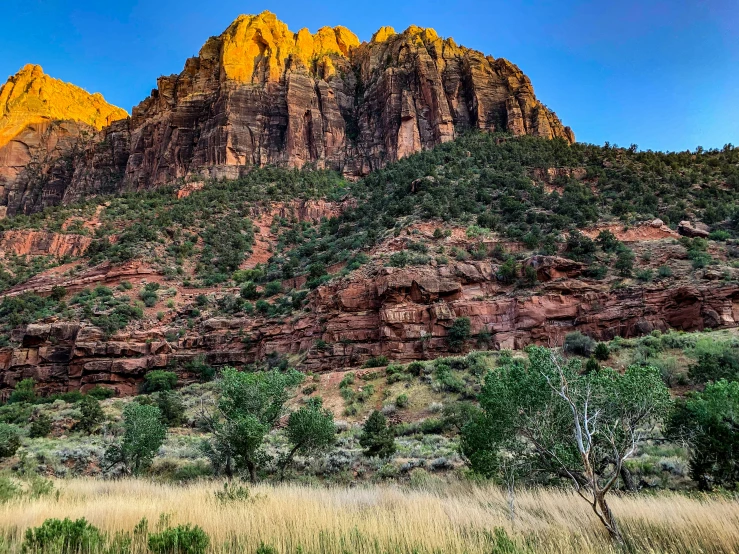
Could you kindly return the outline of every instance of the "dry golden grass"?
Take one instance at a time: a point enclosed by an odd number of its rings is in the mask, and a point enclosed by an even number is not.
[[[220,486],[211,482],[185,486],[157,484],[142,480],[107,481],[76,479],[56,483],[61,490],[59,497],[15,500],[0,506],[0,533],[5,535],[10,552],[17,552],[24,528],[41,524],[46,518],[83,517],[107,532],[130,532],[143,516],[154,524],[162,514],[171,514],[171,524],[188,523],[199,525],[211,536],[211,552],[254,552],[261,541],[275,547],[279,553],[456,553],[494,553],[490,537],[496,527],[503,527],[521,547],[529,547],[531,552],[556,553],[616,552],[586,504],[570,492],[546,490],[521,491],[517,495],[517,516],[511,521],[505,494],[497,487],[453,485],[431,490],[413,490],[396,487],[314,488],[293,485],[279,486],[260,485],[251,492],[260,496],[253,501],[220,503],[212,495]],[[670,494],[651,496],[643,495],[613,498],[612,503],[632,552],[674,552],[729,553],[739,551],[739,502],[717,497],[697,499]]]

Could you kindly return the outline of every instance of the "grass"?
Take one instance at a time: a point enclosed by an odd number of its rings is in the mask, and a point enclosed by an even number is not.
[[[211,536],[210,552],[254,552],[262,541],[282,553],[371,554],[388,553],[495,553],[494,529],[503,527],[522,552],[551,553],[598,553],[617,552],[585,503],[567,490],[526,490],[516,494],[516,517],[512,521],[505,492],[497,487],[461,483],[418,489],[384,486],[348,488],[315,488],[293,485],[255,487],[249,501],[219,502],[213,494],[221,487],[215,482],[202,482],[188,486],[157,484],[142,480],[101,481],[87,478],[56,482],[61,494],[32,499],[27,497],[0,505],[0,533],[6,538],[3,552],[18,553],[25,528],[40,525],[46,518],[84,517],[110,535],[118,531],[131,532],[143,516],[155,523],[164,513],[172,525],[187,523],[200,526]],[[621,524],[631,552],[680,552],[727,553],[739,550],[739,503],[734,499],[719,497],[693,497],[667,493],[614,497],[611,505]]]

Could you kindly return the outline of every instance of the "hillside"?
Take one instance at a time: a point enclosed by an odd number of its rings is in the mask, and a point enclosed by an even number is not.
[[[520,349],[530,344],[558,346],[575,330],[601,341],[675,329],[689,331],[738,326],[739,298],[735,215],[738,150],[664,154],[508,135],[473,133],[434,149],[411,156],[352,184],[333,172],[262,168],[237,180],[194,182],[144,193],[105,197],[1,221],[3,315],[2,386],[7,389],[23,377],[34,377],[46,393],[107,385],[121,394],[133,393],[146,372],[155,368],[174,368],[186,381],[195,379],[192,362],[199,359],[211,366],[243,366],[283,358],[302,370],[352,369],[378,356],[405,363],[472,349]],[[470,323],[460,341],[448,333],[459,319]]]

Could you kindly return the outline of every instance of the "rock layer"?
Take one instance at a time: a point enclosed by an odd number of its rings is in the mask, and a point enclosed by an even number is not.
[[[80,153],[45,182],[23,189],[23,201],[6,197],[9,213],[36,211],[46,205],[125,188],[143,189],[190,177],[236,177],[254,167],[270,164],[297,167],[332,168],[353,179],[417,151],[448,141],[467,128],[501,131],[574,141],[573,132],[536,99],[530,80],[513,64],[458,45],[451,39],[441,39],[434,30],[412,26],[400,34],[387,26],[363,43],[345,27],[323,28],[313,35],[305,29],[294,34],[269,11],[256,16],[239,16],[222,35],[208,39],[197,57],[188,59],[181,74],[161,77],[151,95],[132,110],[132,118],[107,126],[99,135],[79,146]],[[50,144],[46,154],[54,159],[56,150]]]
[[[167,341],[167,325],[123,331],[109,338],[93,326],[53,320],[18,328],[11,338],[19,346],[0,350],[0,391],[8,391],[21,378],[33,377],[44,392],[84,389],[100,384],[116,389],[119,394],[133,394],[147,371],[154,368],[179,368],[183,379],[195,378],[183,369],[187,361],[201,354],[210,365],[245,364],[274,353],[295,355],[302,369],[320,371],[359,365],[372,356],[386,355],[393,360],[431,359],[450,353],[446,333],[456,317],[470,317],[472,333],[488,332],[489,342],[481,345],[469,340],[468,348],[522,348],[530,344],[561,346],[567,333],[579,330],[599,340],[642,335],[653,330],[681,329],[688,331],[739,325],[739,284],[734,282],[636,286],[612,291],[606,284],[581,278],[582,265],[563,258],[537,256],[526,263],[540,270],[545,281],[525,296],[496,281],[497,266],[488,261],[456,262],[448,266],[403,268],[365,268],[321,287],[312,294],[307,310],[283,321],[244,317],[205,319],[179,339]],[[63,283],[71,291],[100,282],[111,286],[124,278],[149,275],[144,267],[134,263],[118,268],[105,266]],[[51,288],[52,283],[38,283],[34,289],[40,293]],[[192,302],[201,289],[191,290]]]

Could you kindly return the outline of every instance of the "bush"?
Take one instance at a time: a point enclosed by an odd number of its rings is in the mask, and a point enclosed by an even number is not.
[[[83,518],[73,521],[66,517],[64,520],[50,519],[45,520],[41,526],[27,529],[22,547],[24,552],[63,554],[72,554],[99,552],[104,538],[101,532]]]
[[[658,276],[661,278],[667,278],[672,277],[673,273],[670,267],[668,266],[663,265],[658,268]]]
[[[363,365],[364,368],[371,368],[387,366],[390,362],[386,356],[376,356],[378,357],[373,357],[367,360]]]
[[[654,275],[653,271],[650,269],[641,269],[636,272],[636,278],[640,281],[645,282],[649,282],[653,281]]]
[[[518,267],[515,258],[509,256],[503,264],[499,268],[496,276],[498,280],[506,284],[511,284],[517,279],[518,275]]]
[[[635,256],[633,251],[624,246],[620,246],[618,250],[615,266],[621,276],[626,277],[631,276],[633,269]]]
[[[42,413],[38,413],[32,420],[29,427],[29,436],[32,438],[42,438],[48,436],[51,431],[52,425],[52,419],[46,414]]]
[[[611,231],[607,230],[602,230],[598,235],[596,239],[597,244],[599,245],[604,252],[615,252],[619,245],[621,244],[616,237]]]
[[[272,281],[267,283],[264,288],[264,292],[266,297],[271,297],[276,295],[282,293],[282,285],[280,281]]]
[[[8,404],[26,402],[31,403],[35,402],[37,398],[34,390],[35,382],[33,379],[29,378],[20,381],[16,384],[14,389],[8,399]]]
[[[364,449],[365,456],[377,456],[381,458],[389,458],[396,450],[395,440],[393,431],[387,424],[385,416],[380,412],[375,410],[364,424],[362,432],[359,438],[359,443]]]
[[[149,549],[155,554],[204,554],[210,544],[210,540],[207,534],[198,526],[192,527],[188,524],[167,529],[159,533],[154,533],[149,535],[148,542]]]
[[[104,419],[104,413],[97,398],[88,394],[81,400],[79,405],[81,414],[81,419],[77,422],[76,427],[82,431],[88,434],[92,433],[95,429]]]
[[[401,394],[396,397],[395,403],[396,407],[400,409],[406,408],[409,404],[409,399],[407,395],[408,394]]]
[[[155,370],[146,374],[143,388],[144,392],[150,393],[155,392],[172,390],[176,386],[178,379],[176,373],[162,370]]]
[[[603,361],[607,360],[610,356],[610,352],[609,348],[607,344],[602,342],[597,344],[594,350],[594,357],[598,360]]]
[[[157,393],[156,404],[161,413],[162,422],[169,427],[177,427],[181,425],[184,419],[185,413],[185,407],[181,397],[178,393],[171,391],[164,391]]]
[[[721,379],[734,380],[739,380],[739,351],[728,347],[719,347],[717,351],[711,351],[701,352],[695,365],[690,366],[688,373],[690,379],[697,383],[715,382]]]
[[[11,457],[14,455],[20,446],[20,434],[18,429],[16,426],[5,423],[0,423],[0,460]]]
[[[200,382],[203,383],[211,381],[215,378],[216,372],[215,368],[205,363],[205,357],[201,355],[194,358],[185,364],[185,370],[198,376]]]
[[[596,347],[596,341],[578,331],[570,333],[565,337],[564,346],[564,351],[569,353],[586,357],[590,357],[593,353]]]
[[[466,341],[470,338],[471,334],[470,327],[470,319],[466,317],[462,317],[454,320],[452,325],[447,334],[447,339],[450,347],[453,351],[458,352],[462,350]]]
[[[115,391],[109,388],[97,385],[91,389],[85,394],[98,400],[104,400],[115,396]]]

